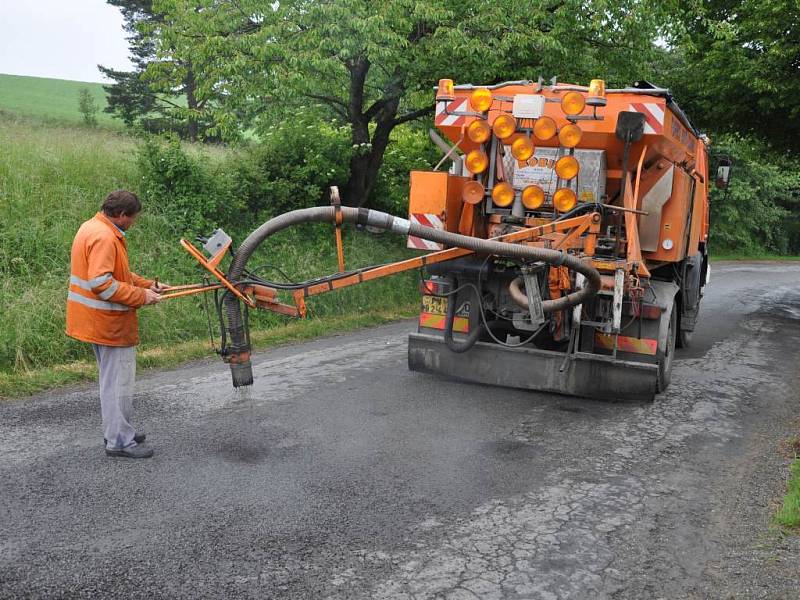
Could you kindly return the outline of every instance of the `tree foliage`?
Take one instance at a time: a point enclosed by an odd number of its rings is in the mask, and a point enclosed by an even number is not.
[[[148,63],[154,58],[154,46],[152,38],[143,35],[136,27],[139,23],[153,18],[151,0],[108,0],[108,3],[120,9],[122,14],[130,53],[129,57],[134,69],[130,71],[123,71],[98,65],[99,70],[114,83],[104,86],[107,96],[107,104],[105,111],[119,118],[130,128],[138,120],[148,116],[157,109],[156,97],[141,76]]]
[[[240,192],[244,195],[249,215],[255,216],[259,222],[290,210],[318,205],[326,200],[329,185],[342,185],[347,179],[347,168],[349,157],[349,147],[346,130],[337,124],[320,120],[308,110],[299,110],[292,119],[266,127],[262,133],[262,142],[240,152],[231,168],[237,173],[237,179],[240,183]]]
[[[179,142],[175,137],[163,139],[153,136],[146,138],[138,150],[138,165],[141,178],[139,185],[148,206],[167,215],[178,231],[186,235],[209,231],[218,226],[230,227],[247,234],[253,225],[293,209],[317,206],[328,201],[328,190],[331,185],[343,185],[348,179],[350,153],[349,128],[331,121],[320,121],[311,109],[297,111],[296,118],[268,127],[261,142],[219,152],[208,146],[199,152],[197,148]],[[384,165],[377,183],[376,208],[400,215],[406,210],[408,173],[411,169],[429,168],[436,155],[424,131],[402,128],[394,131]]]
[[[740,132],[768,139],[775,144],[798,151],[800,131],[800,3],[794,0],[709,0],[696,7],[693,1],[687,5],[686,34],[671,58],[671,66],[666,75],[684,105],[702,127],[717,131]]]
[[[244,206],[236,192],[238,184],[235,171],[223,160],[209,160],[208,155],[198,156],[187,151],[174,134],[161,137],[148,137],[140,147],[137,158],[139,172],[141,176],[140,190],[153,209],[166,215],[177,231],[186,235],[209,232],[222,223],[233,223],[242,216]]]
[[[88,88],[81,88],[79,91],[79,99],[78,97],[79,110],[83,118],[84,123],[88,126],[93,127],[97,127],[97,117],[98,107],[96,101]]]
[[[711,159],[712,167],[720,156],[726,156],[733,161],[732,180],[727,190],[712,190],[711,199],[712,214],[710,243],[713,251],[735,252],[744,255],[766,253],[795,254],[800,251],[800,162],[787,158],[783,152],[774,149],[757,139],[737,134],[729,134],[713,140]]]
[[[725,195],[715,192],[712,204],[714,249],[796,253],[800,247],[800,220],[797,215],[799,164],[781,155],[781,149],[797,147],[800,111],[798,4],[787,0],[765,3],[754,0],[668,0],[540,0],[524,2],[513,0],[396,0],[381,3],[349,0],[152,0],[153,19],[136,30],[147,33],[157,60],[149,60],[144,76],[149,86],[174,93],[191,70],[198,109],[186,108],[187,114],[207,114],[213,133],[229,138],[255,132],[256,146],[239,154],[225,169],[234,173],[230,194],[244,201],[250,212],[266,215],[322,201],[328,185],[341,185],[346,202],[355,205],[373,204],[394,212],[403,212],[408,169],[428,167],[435,159],[424,132],[433,109],[433,87],[440,78],[487,84],[505,80],[551,78],[582,83],[598,75],[614,88],[643,78],[671,87],[694,123],[713,135],[716,150],[734,159],[734,183]],[[152,171],[162,181],[186,179],[192,170]],[[204,184],[194,185],[192,194],[200,194]],[[180,162],[177,155],[166,156],[167,162]],[[191,57],[190,70],[182,57]]]
[[[210,98],[199,100],[195,93],[196,84],[192,54],[181,54],[174,49],[166,53],[162,47],[161,56],[156,56],[156,42],[160,39],[161,29],[165,26],[164,17],[153,11],[153,0],[106,0],[121,10],[130,50],[130,59],[134,67],[133,71],[122,71],[98,65],[100,71],[114,83],[104,87],[107,93],[107,106],[105,110],[123,120],[129,127],[137,124],[149,131],[173,131],[190,140],[197,140],[207,127],[203,111]]]
[[[352,153],[344,197],[349,204],[362,205],[371,197],[393,128],[433,113],[432,88],[441,77],[485,83],[543,75],[583,81],[600,73],[612,83],[625,83],[650,73],[649,60],[654,51],[653,40],[667,33],[665,24],[671,24],[671,3],[646,0],[549,0],[525,3],[514,0],[395,0],[386,3],[363,0],[154,0],[154,9],[163,16],[157,52],[162,59],[174,52],[196,58],[197,98],[221,97],[222,101],[215,112],[215,122],[224,134],[238,133],[241,119],[252,119],[257,128],[277,113],[291,114],[292,108],[314,101],[324,103],[328,113],[350,128]]]

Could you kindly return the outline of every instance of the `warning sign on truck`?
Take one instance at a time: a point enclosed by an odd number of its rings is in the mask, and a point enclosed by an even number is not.
[[[569,187],[575,191],[582,202],[600,201],[605,194],[606,170],[605,150],[576,150],[574,156],[578,161],[580,169],[577,177],[569,182],[559,181],[555,171],[556,161],[567,153],[557,148],[539,147],[531,158],[524,162],[518,161],[511,156],[510,148],[506,148],[506,154],[504,158],[504,166],[506,173],[510,175],[514,188],[521,190],[530,185],[536,185],[542,188],[546,194],[551,195],[555,192],[557,187]]]

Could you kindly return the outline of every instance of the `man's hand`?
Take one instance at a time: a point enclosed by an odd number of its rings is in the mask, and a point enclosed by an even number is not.
[[[166,291],[169,286],[168,284],[162,283],[157,280],[150,286],[149,290],[157,294],[162,294]]]
[[[145,305],[149,305],[158,303],[161,299],[161,295],[155,292],[152,288],[145,290],[146,297],[145,298]]]

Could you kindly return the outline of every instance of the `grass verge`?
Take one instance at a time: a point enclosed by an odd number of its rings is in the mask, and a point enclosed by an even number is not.
[[[715,253],[711,255],[711,262],[730,261],[800,261],[800,256],[788,255],[789,256],[765,253],[744,254],[732,253],[723,253],[719,254]]]
[[[787,443],[788,450],[793,454],[794,460],[789,469],[790,473],[786,494],[781,507],[776,513],[774,519],[775,523],[787,529],[800,533],[800,436],[796,436]]]
[[[414,316],[418,311],[418,305],[400,306],[390,310],[373,310],[347,316],[332,315],[304,320],[291,321],[279,327],[251,332],[251,340],[255,349],[264,349],[282,344],[346,332],[365,327],[379,325]],[[65,364],[49,366],[22,372],[0,373],[0,400],[28,395],[68,384],[91,381],[97,378],[96,364],[88,359]],[[214,356],[209,341],[198,339],[177,344],[140,347],[137,356],[137,366],[142,369],[175,367],[190,360]]]

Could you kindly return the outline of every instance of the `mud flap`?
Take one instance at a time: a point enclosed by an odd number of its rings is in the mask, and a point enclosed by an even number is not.
[[[699,304],[702,297],[702,288],[705,282],[704,279],[708,272],[707,267],[704,266],[704,258],[701,253],[697,253],[694,257],[688,257],[684,262],[683,286],[681,290],[681,305],[680,326],[681,330],[690,332],[694,331],[699,311]]]
[[[610,356],[576,352],[568,362],[564,363],[565,353],[529,348],[511,348],[480,341],[466,353],[456,354],[448,349],[440,336],[418,333],[409,335],[408,358],[410,370],[442,375],[462,380],[492,385],[541,391],[614,401],[653,401],[657,389],[658,365],[617,359]]]
[[[662,313],[659,325],[658,338],[658,348],[661,352],[665,351],[667,343],[667,337],[671,315],[676,295],[681,289],[674,282],[652,281],[649,286],[653,290],[655,297],[655,303],[661,308]]]

